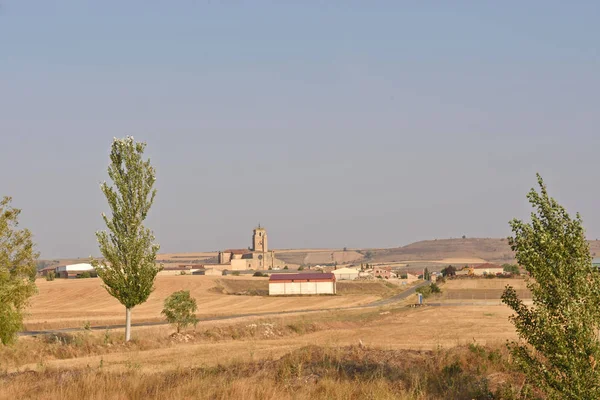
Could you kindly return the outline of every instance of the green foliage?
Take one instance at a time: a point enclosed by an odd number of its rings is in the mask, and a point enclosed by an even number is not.
[[[24,229],[18,229],[18,218],[21,211],[11,206],[11,198],[5,196],[0,202],[0,343],[9,344],[15,342],[17,332],[22,329],[23,313],[30,297],[36,293],[35,277],[37,272],[36,263],[38,255],[34,250],[31,231]]]
[[[153,188],[155,181],[155,171],[148,160],[144,161],[142,158],[146,143],[136,143],[131,136],[124,139],[114,139],[111,150],[108,174],[114,185],[110,186],[105,182],[101,184],[101,189],[105,195],[112,213],[111,219],[106,214],[102,215],[109,232],[101,231],[96,234],[103,260],[91,260],[98,275],[103,281],[107,291],[127,308],[127,316],[126,340],[129,340],[130,326],[130,311],[134,307],[145,302],[153,290],[154,279],[162,267],[155,264],[156,254],[160,246],[154,243],[154,235],[143,224],[153,203],[156,193]]]
[[[425,268],[423,276],[423,279],[429,281],[431,278],[430,272],[429,272],[428,268]]]
[[[175,325],[179,334],[181,329],[191,325],[197,326],[198,320],[195,315],[197,308],[197,304],[195,299],[191,297],[189,290],[182,290],[172,293],[166,300],[165,298],[164,307],[162,313],[166,318],[169,323]]]
[[[78,274],[78,278],[84,279],[91,278],[91,276],[90,272],[86,271],[85,271],[79,275]]]
[[[240,276],[240,272],[238,271],[233,271],[231,275],[234,276]]]
[[[260,271],[256,271],[253,275],[255,277],[267,277],[268,275],[269,274],[265,274]]]
[[[367,260],[373,259],[374,255],[373,251],[369,251],[371,250],[365,252],[364,257]]]
[[[183,270],[181,272],[180,270],[180,275],[187,275],[187,271]]]
[[[303,265],[302,267],[301,265],[298,269],[298,271],[303,271],[304,269]]]
[[[49,271],[46,276],[46,281],[54,281],[56,277],[55,271]]]
[[[433,294],[437,294],[441,293],[441,290],[437,284],[433,283],[432,284],[420,287],[416,289],[416,293],[421,293],[423,296],[423,298],[427,298],[431,296]]]
[[[286,266],[288,265],[284,266],[283,270],[284,268],[284,270],[288,270],[288,266]]]
[[[528,306],[518,297],[514,288],[507,286],[501,299],[516,313],[511,318],[519,336],[526,344],[511,342],[509,346],[515,363],[526,375],[530,384],[542,391],[551,399],[600,399],[600,347],[598,337],[600,326],[600,275],[592,266],[589,248],[579,214],[573,219],[548,193],[542,179],[538,174],[539,193],[532,189],[527,196],[535,210],[532,214],[530,224],[516,219],[510,222],[514,236],[509,238],[509,243],[516,254],[516,260],[530,272],[531,278],[527,284],[532,296],[533,306]]]
[[[450,265],[441,270],[441,272],[444,277],[451,276],[455,276],[456,272],[456,268],[454,266]]]
[[[515,275],[520,275],[520,270],[518,265],[514,264],[503,264],[503,269],[505,273],[509,273]]]

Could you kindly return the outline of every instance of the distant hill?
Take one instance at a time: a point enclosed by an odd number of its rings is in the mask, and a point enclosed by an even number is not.
[[[356,264],[365,263],[413,263],[460,264],[486,262],[501,263],[514,263],[514,255],[505,238],[466,238],[464,239],[443,239],[419,241],[402,247],[377,249],[316,249],[297,249],[275,250],[276,257],[293,266],[305,264],[312,265],[338,263],[338,265],[352,263]],[[204,252],[202,253],[161,254],[157,257],[160,262],[169,263],[209,263],[216,262],[215,253]],[[589,241],[592,257],[600,257],[600,240]],[[81,262],[87,262],[88,259],[51,260],[45,265],[54,265]]]

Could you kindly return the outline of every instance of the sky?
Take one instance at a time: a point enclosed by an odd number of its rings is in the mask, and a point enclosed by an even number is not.
[[[600,238],[599,182],[600,112],[600,1],[504,1],[407,2],[399,1],[140,1],[56,1],[0,0],[0,196],[13,196],[13,205],[22,210],[20,227],[30,228],[43,258],[82,257],[99,254],[94,232],[104,228],[100,213],[110,211],[98,184],[107,179],[108,154],[113,137],[131,136],[147,143],[146,153],[157,170],[157,199],[145,224],[154,231],[162,252],[208,251],[249,246],[252,230],[259,222],[267,228],[271,248],[360,247],[397,247],[419,240],[456,237],[508,237],[510,219],[527,218],[531,209],[524,196],[536,183],[536,171],[543,175],[551,194],[572,213],[581,212],[589,239]]]

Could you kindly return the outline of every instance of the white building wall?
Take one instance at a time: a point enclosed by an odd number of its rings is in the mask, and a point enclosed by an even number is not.
[[[290,282],[282,283],[274,282],[269,284],[269,295],[290,295],[331,294],[335,294],[335,282]]]

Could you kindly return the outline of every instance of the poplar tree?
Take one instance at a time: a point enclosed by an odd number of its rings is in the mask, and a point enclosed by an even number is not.
[[[599,344],[600,316],[600,273],[592,266],[589,245],[586,239],[580,215],[572,219],[564,208],[549,196],[542,178],[538,174],[539,193],[532,188],[527,197],[535,210],[531,215],[531,223],[526,223],[516,219],[510,222],[514,236],[508,239],[519,263],[532,275],[526,284],[532,294],[533,306],[526,306],[511,286],[507,286],[501,299],[516,313],[509,317],[522,341],[509,343],[514,362],[525,373],[530,385],[544,392],[547,397],[553,399],[600,399],[600,348]]]
[[[18,217],[21,210],[11,207],[11,197],[4,197],[0,202],[0,344],[9,344],[15,341],[17,332],[22,329],[23,313],[31,296],[36,293],[35,277],[37,272],[36,267],[36,262],[38,255],[34,250],[31,231],[24,229],[18,229]]]
[[[112,216],[101,214],[109,231],[100,231],[96,234],[103,260],[92,260],[95,269],[109,294],[116,298],[126,309],[126,329],[125,340],[130,341],[131,321],[131,312],[134,307],[145,302],[153,290],[154,281],[157,274],[163,267],[155,264],[159,244],[154,243],[155,238],[152,232],[143,225],[155,198],[157,190],[153,188],[155,181],[155,169],[151,166],[150,161],[142,158],[146,144],[142,142],[135,142],[132,136],[121,139],[114,139],[112,143],[108,173],[114,187],[105,182],[101,184],[101,189],[107,199]]]

